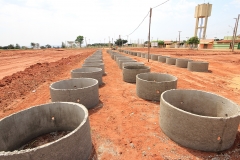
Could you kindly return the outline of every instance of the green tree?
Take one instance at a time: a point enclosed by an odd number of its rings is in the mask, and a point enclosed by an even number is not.
[[[19,44],[16,44],[15,49],[20,49],[21,48]]]
[[[32,48],[34,48],[36,44],[32,42],[31,43]]]
[[[44,47],[48,48],[52,48],[52,46],[48,44]]]
[[[42,49],[43,49],[47,48],[44,46],[39,47]]]
[[[8,49],[14,49],[15,48],[14,45],[10,44],[9,46],[8,44]]]
[[[160,45],[164,45],[164,41],[160,40],[158,42],[159,47]]]
[[[76,39],[75,41],[79,42],[81,48],[81,45],[83,42],[84,37],[79,35]]]
[[[66,46],[64,42],[62,42],[62,44],[61,48],[66,48]]]
[[[186,42],[189,44],[196,44],[194,45],[199,44],[199,38],[196,36],[192,37]]]
[[[128,42],[127,40],[121,39],[117,39],[115,42],[115,43],[117,46],[121,46]]]

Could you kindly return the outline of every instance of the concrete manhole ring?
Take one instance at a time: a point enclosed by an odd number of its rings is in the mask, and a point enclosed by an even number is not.
[[[123,63],[130,62],[138,62],[136,60],[130,59],[120,59],[118,63],[119,68],[122,69],[123,68],[122,64],[123,66]]]
[[[87,108],[89,109],[95,107],[99,102],[99,89],[98,80],[90,78],[72,78],[74,79],[63,80],[56,82],[55,82],[50,85],[50,93],[52,102],[73,102],[82,104]]]
[[[80,68],[72,70],[71,73],[71,78],[90,78],[97,79],[98,81],[99,86],[102,85],[102,70],[101,68],[87,67],[83,67],[85,68]]]
[[[151,56],[151,60],[158,61],[158,56],[159,56],[161,55],[152,54]]]
[[[126,66],[142,66],[145,64],[142,62],[123,62],[122,64],[122,68],[124,68]]]
[[[158,60],[159,62],[166,63],[166,58],[169,58],[169,56],[158,56]]]
[[[209,64],[208,62],[200,61],[189,61],[188,64],[187,68],[189,71],[204,72],[208,72],[208,68]]]
[[[192,61],[193,60],[185,59],[176,59],[176,66],[182,68],[187,68],[188,64],[188,62]]]
[[[92,150],[92,144],[90,131],[90,127],[87,109],[83,105],[75,103],[67,102],[58,102],[54,103],[50,103],[32,107],[6,117],[0,120],[0,160],[28,160],[32,159],[37,160],[47,159],[51,160],[68,159],[78,160],[81,159],[87,160],[91,154]],[[60,130],[64,131],[71,131],[68,134],[56,140],[46,144],[39,146],[35,148],[22,150],[18,150],[22,146],[26,144],[33,139],[42,135]]]
[[[102,75],[105,75],[105,67],[104,63],[85,63],[81,66],[84,67],[88,67],[101,68],[102,70]]]
[[[142,65],[136,66],[138,65],[133,66],[135,65],[132,65],[128,66],[124,66],[123,69],[123,81],[131,83],[136,83],[136,75],[142,73],[146,73],[150,72],[150,67]]]
[[[136,76],[136,92],[138,96],[139,97],[143,99],[158,101],[160,101],[160,95],[165,91],[171,89],[176,89],[177,87],[177,77],[173,76],[169,74],[157,73],[141,73]]]
[[[166,64],[173,65],[177,64],[176,63],[176,58],[171,57],[167,57],[166,60]]]
[[[237,132],[240,119],[240,115],[239,106],[230,100],[215,94],[203,91],[193,90],[182,90],[179,89],[175,90],[170,90],[166,91],[161,95],[160,110],[160,118],[159,120],[160,126],[163,131],[169,138],[183,146],[194,149],[198,150],[207,151],[211,151],[216,152],[225,150],[231,147],[235,140]]]

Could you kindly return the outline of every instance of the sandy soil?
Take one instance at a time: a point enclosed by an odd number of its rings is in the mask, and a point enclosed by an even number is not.
[[[240,155],[240,126],[236,138],[234,145],[227,151],[216,153],[197,151],[183,147],[175,143],[166,136],[160,129],[158,120],[159,114],[159,102],[143,100],[137,97],[135,84],[126,83],[122,79],[122,74],[115,61],[103,49],[103,58],[107,75],[103,77],[104,85],[99,88],[101,102],[96,108],[89,111],[92,137],[98,159],[213,159],[239,159]],[[6,64],[0,66],[0,71],[4,68],[13,68],[13,75],[6,73],[6,77],[0,80],[0,118],[26,108],[44,103],[50,102],[49,84],[55,81],[70,78],[70,70],[80,67],[86,57],[92,54],[94,50],[69,50],[61,51],[67,53],[72,52],[71,56],[57,52],[54,54],[61,54],[54,60],[46,57],[50,56],[52,51],[45,50],[46,53],[45,58],[51,60],[51,62],[43,63],[45,60],[27,65],[25,71],[21,65],[23,71],[17,72],[19,68],[12,63],[3,62],[6,61],[10,62],[16,60],[12,57],[22,51],[9,51],[7,54],[0,50],[0,61]],[[145,65],[150,66],[152,72],[168,73],[178,77],[178,88],[195,89],[207,91],[215,93],[230,99],[239,104],[240,104],[240,54],[233,54],[230,52],[182,50],[151,49],[151,53],[166,55],[170,55],[174,57],[179,57],[207,61],[210,63],[208,73],[191,72],[186,69],[179,68],[155,61],[146,62],[148,60],[139,57],[131,56],[132,58],[145,63]],[[29,51],[29,56],[38,52],[42,51]],[[146,49],[133,48],[135,50],[142,51],[146,51]],[[28,55],[21,61],[28,62]],[[63,54],[66,58],[62,59]],[[37,55],[34,59],[38,59]]]

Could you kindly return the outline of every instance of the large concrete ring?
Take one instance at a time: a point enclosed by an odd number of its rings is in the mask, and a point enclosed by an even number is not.
[[[148,100],[160,101],[160,95],[165,91],[171,89],[176,89],[177,87],[177,77],[168,74],[156,73],[141,73],[136,76],[136,92],[138,96],[139,97]]]
[[[158,61],[158,57],[159,55],[152,54],[151,56],[151,60]]]
[[[133,52],[133,56],[137,56],[137,52]]]
[[[137,52],[137,56],[140,57],[141,57],[141,52]]]
[[[202,72],[208,72],[208,68],[209,64],[208,62],[198,61],[190,61],[189,63],[188,61],[188,65],[187,69],[191,71]]]
[[[30,108],[11,115],[5,118],[0,120],[0,160],[53,160],[66,159],[77,160],[81,159],[86,160],[90,157],[92,150],[92,144],[88,114],[87,109],[83,105],[75,103],[67,102],[59,102],[57,103],[52,103],[35,106]],[[24,145],[28,143],[33,139],[38,137],[56,131],[69,131],[71,132],[59,139],[37,147],[32,149],[18,150]]]
[[[145,54],[147,53],[141,53],[141,58],[145,58]]]
[[[159,62],[166,63],[166,58],[169,58],[169,56],[158,56],[158,60]]]
[[[142,66],[145,64],[142,62],[123,62],[122,64],[122,68],[126,66]]]
[[[71,78],[90,78],[97,79],[98,81],[99,86],[102,85],[102,70],[101,68],[85,67],[84,68],[80,68],[72,70],[71,73]]]
[[[240,119],[240,115],[239,106],[230,100],[215,94],[207,92],[195,90],[170,90],[165,92],[161,94],[160,111],[160,126],[163,131],[169,138],[183,146],[194,149],[198,150],[207,151],[211,151],[216,152],[225,150],[231,147],[235,140],[237,132]]]
[[[90,78],[73,78],[75,79],[64,80],[53,83],[50,86],[50,90],[51,98],[52,102],[73,102],[82,104],[87,108],[89,109],[95,107],[99,102],[99,93],[98,80]]]
[[[121,59],[120,61],[119,59],[118,65],[121,70],[122,68],[122,64],[128,62],[138,62],[135,60],[125,59]]]
[[[148,56],[150,60],[151,58],[151,54],[147,55],[149,54],[145,54],[145,58],[148,59]]]
[[[176,63],[176,58],[169,57],[167,58],[166,59],[166,64],[173,65],[177,64]]]
[[[84,67],[88,67],[101,68],[102,70],[102,75],[105,75],[105,68],[104,63],[85,63],[81,66]]]
[[[146,73],[150,72],[150,67],[141,65],[139,66],[130,66],[132,65],[123,67],[123,81],[131,83],[136,83],[136,75],[142,73]]]
[[[119,66],[119,61],[122,60],[132,60],[132,58],[128,57],[124,57],[126,56],[122,57],[117,57],[116,61]]]
[[[182,68],[187,68],[188,64],[189,61],[193,61],[192,60],[186,59],[176,59],[176,66]]]

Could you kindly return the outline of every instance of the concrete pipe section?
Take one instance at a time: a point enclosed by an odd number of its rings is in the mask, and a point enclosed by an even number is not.
[[[105,75],[105,68],[104,63],[85,63],[81,66],[84,67],[88,67],[101,68],[102,70],[102,75]]]
[[[151,56],[151,60],[158,61],[158,56],[161,56],[159,55],[152,54]]]
[[[176,66],[182,68],[187,68],[188,64],[189,61],[193,61],[192,60],[186,59],[176,59]]]
[[[136,60],[126,59],[121,59],[120,61],[119,59],[118,65],[121,70],[123,68],[122,64],[128,62],[138,62]]]
[[[136,76],[136,90],[138,97],[148,100],[160,101],[160,96],[164,91],[177,88],[177,77],[168,74],[156,73],[141,73]]]
[[[169,56],[159,56],[158,59],[159,62],[166,63],[166,58],[169,58]]]
[[[208,72],[208,68],[209,64],[208,62],[198,61],[192,61],[188,62],[188,64],[187,69],[191,71],[202,72]]]
[[[116,60],[117,64],[119,64],[119,60],[132,60],[132,58],[124,56],[122,57],[117,57]]]
[[[166,64],[173,65],[177,64],[176,63],[176,58],[169,57],[167,58],[166,59]]]
[[[50,86],[50,93],[52,102],[73,102],[82,104],[87,108],[89,109],[95,107],[99,102],[99,93],[98,80],[90,78],[73,78],[75,79],[64,80],[53,83]]]
[[[122,64],[122,68],[126,66],[142,66],[145,64],[142,62],[123,62]]]
[[[75,103],[67,102],[60,102],[56,103],[50,103],[32,107],[6,117],[6,118],[0,120],[0,160],[53,160],[66,159],[77,160],[81,159],[86,160],[90,157],[92,150],[92,143],[90,131],[90,127],[88,115],[88,111],[83,105]],[[69,131],[70,133],[56,140],[40,146],[35,147],[37,148],[25,149],[21,149],[32,140],[40,136],[51,133],[57,131]]]
[[[240,119],[240,115],[239,106],[230,100],[215,94],[207,92],[195,90],[170,90],[165,92],[161,94],[160,111],[160,126],[164,133],[170,138],[181,145],[189,148],[203,151],[207,151],[216,152],[225,150],[230,148],[233,144],[235,140],[237,132]]]
[[[102,86],[102,70],[101,68],[85,67],[86,68],[81,68],[72,70],[71,73],[71,78],[92,78],[98,80],[99,87],[101,84]]]
[[[136,75],[142,73],[146,73],[150,72],[150,67],[146,66],[140,66],[142,65],[138,66],[130,66],[132,65],[123,67],[123,81],[131,83],[136,83]]]
[[[147,55],[149,54],[145,54],[145,58],[148,59],[148,56],[150,60],[151,58],[151,54]]]
[[[141,53],[141,58],[145,58],[145,54],[147,53]]]
[[[119,55],[114,55],[114,60],[117,61],[117,58],[122,57],[127,57],[125,55],[117,54]]]
[[[96,59],[92,60],[87,60],[87,59],[83,62],[86,63],[103,63],[103,61],[101,60],[94,60]]]
[[[141,52],[137,52],[137,56],[140,57],[141,57],[142,52],[141,54]]]
[[[137,56],[137,52],[133,52],[133,56]]]

